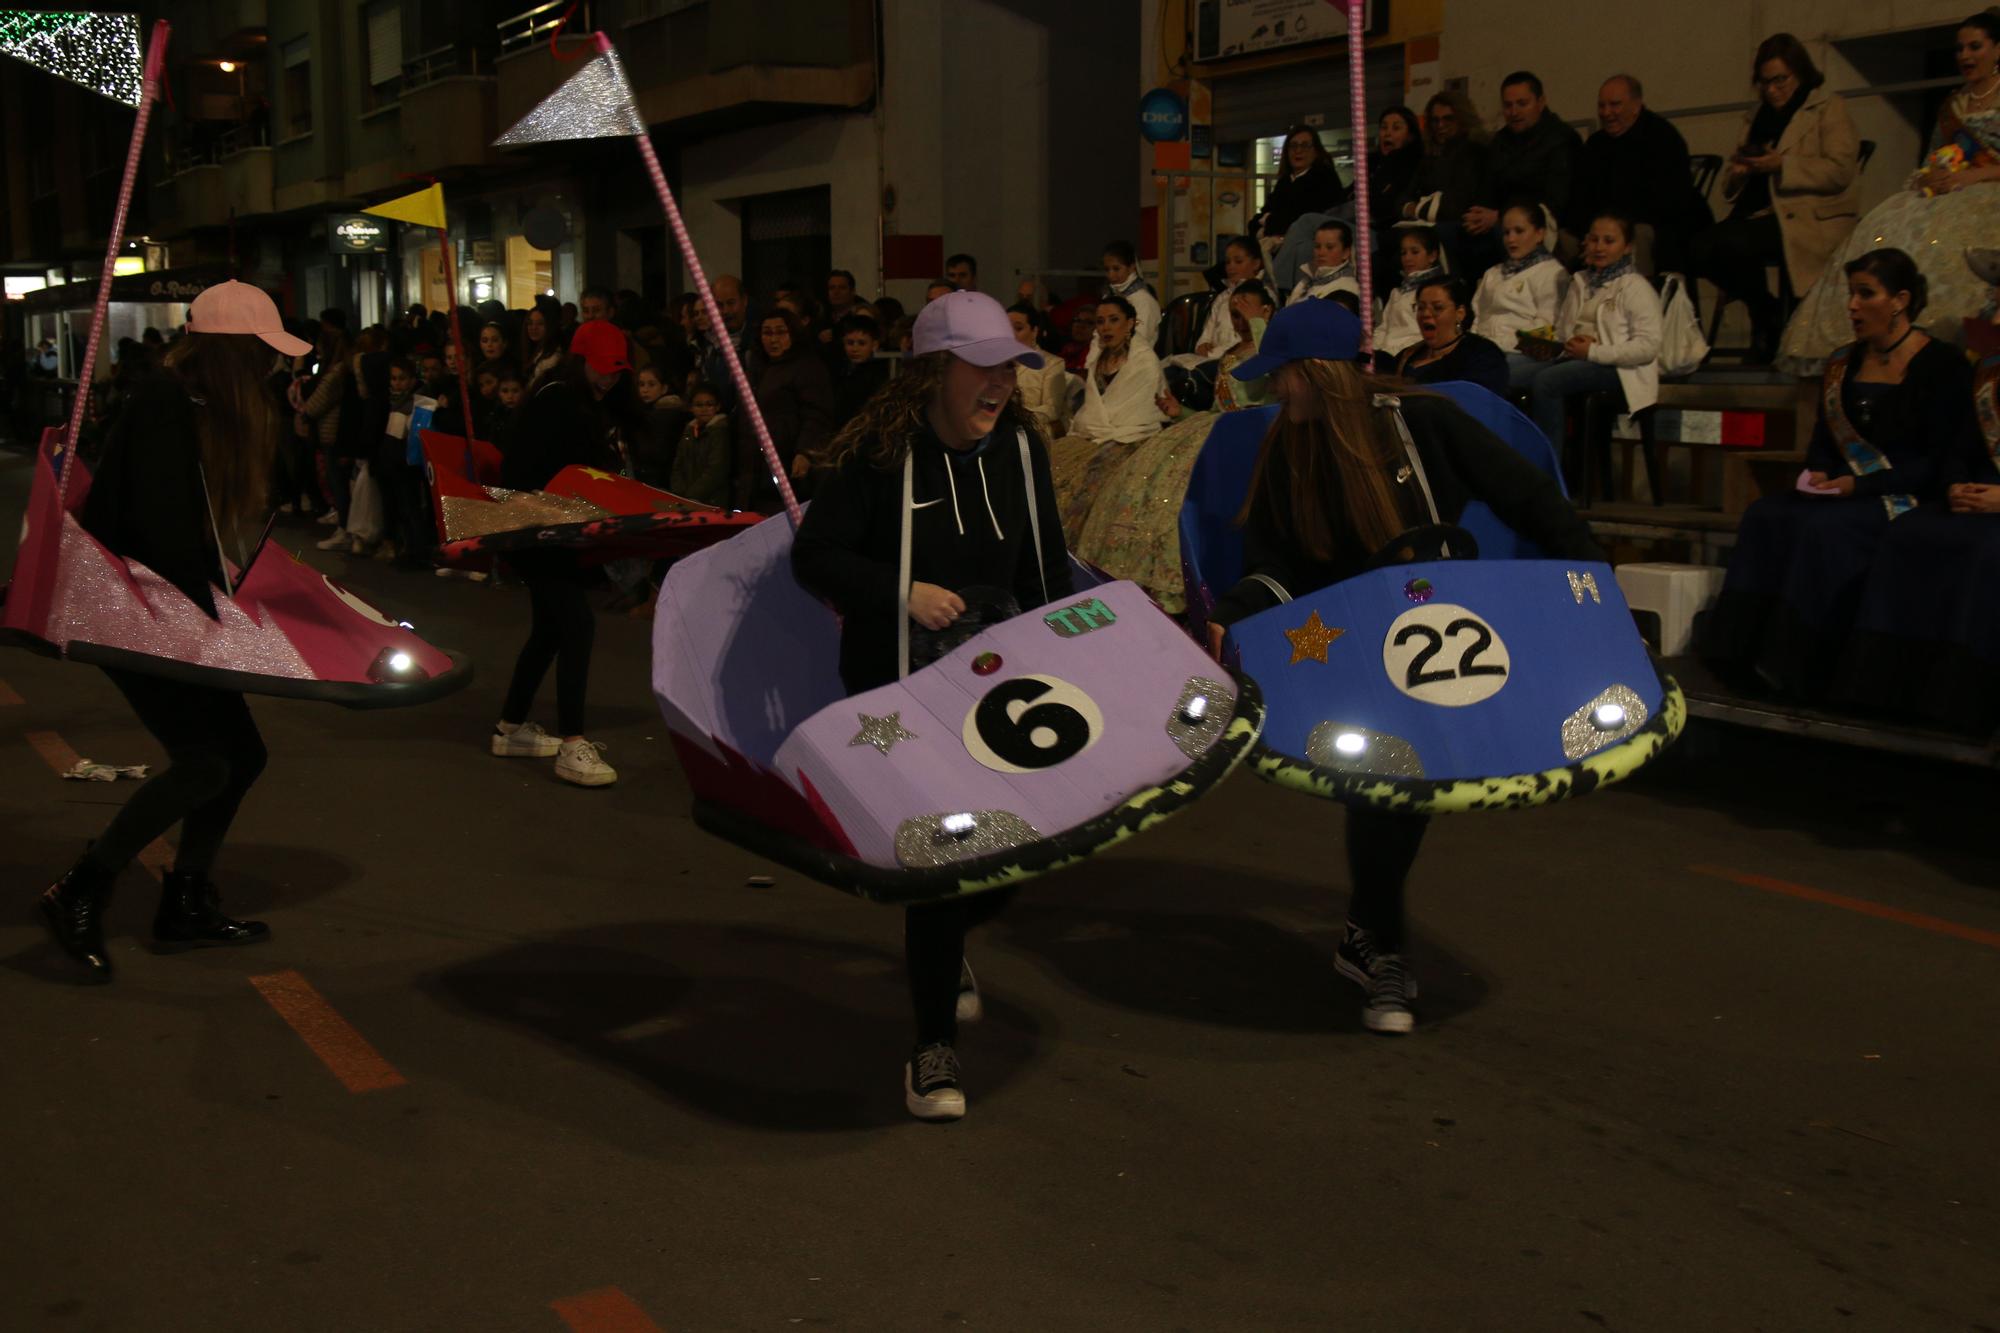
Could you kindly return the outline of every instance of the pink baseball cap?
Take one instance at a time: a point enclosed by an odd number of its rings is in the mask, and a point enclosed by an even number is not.
[[[917,356],[945,350],[976,366],[991,367],[1013,360],[1039,370],[1045,362],[1042,353],[1017,341],[1005,309],[993,297],[974,291],[956,291],[937,298],[924,306],[916,318],[912,335],[912,352]]]
[[[207,288],[196,296],[189,309],[187,332],[209,334],[250,334],[258,337],[280,353],[296,356],[311,352],[314,345],[285,331],[280,313],[271,298],[259,288],[232,279]]]

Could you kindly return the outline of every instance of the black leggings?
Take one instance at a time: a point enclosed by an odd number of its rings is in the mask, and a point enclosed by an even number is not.
[[[1379,950],[1400,954],[1405,942],[1404,885],[1429,823],[1429,817],[1353,806],[1347,812],[1346,847],[1353,891],[1347,916],[1357,926],[1374,933]]]
[[[957,1032],[956,1006],[966,933],[973,927],[991,919],[1010,903],[1018,890],[1004,889],[983,892],[966,898],[905,908],[906,964],[919,1045],[955,1041]]]
[[[523,575],[531,602],[532,622],[530,634],[520,653],[503,706],[502,720],[513,725],[525,722],[540,686],[552,662],[557,667],[557,734],[566,737],[583,735],[591,653],[596,619],[587,599],[583,573],[573,569],[560,572],[536,572]]]
[[[139,786],[83,858],[86,864],[110,876],[119,873],[151,842],[180,822],[183,832],[176,851],[175,870],[205,877],[216,859],[240,803],[265,767],[268,754],[242,694],[108,668],[105,672],[128,701],[141,722],[166,751],[169,765]]]
[[[1743,301],[1750,315],[1754,333],[1762,339],[1777,336],[1782,310],[1777,298],[1769,291],[1766,267],[1773,262],[1783,264],[1784,253],[1782,232],[1774,215],[1757,218],[1729,219],[1696,235],[1689,247],[1692,267],[1696,275],[1710,279],[1728,298]]]

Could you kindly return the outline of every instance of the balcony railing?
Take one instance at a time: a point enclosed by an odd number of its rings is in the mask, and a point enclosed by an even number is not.
[[[549,0],[497,23],[502,58],[523,52],[546,39],[562,25],[564,13],[569,7],[567,0]],[[568,31],[579,36],[593,31],[591,3],[583,3],[572,18]]]
[[[450,77],[475,76],[491,72],[491,55],[474,46],[446,45],[404,61],[399,90],[404,95]]]

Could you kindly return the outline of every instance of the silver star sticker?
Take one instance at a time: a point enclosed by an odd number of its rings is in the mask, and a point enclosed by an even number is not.
[[[849,742],[849,746],[870,745],[886,756],[898,741],[918,739],[916,735],[906,730],[900,723],[900,712],[894,712],[884,717],[876,717],[863,713],[858,714],[860,721],[860,731]]]

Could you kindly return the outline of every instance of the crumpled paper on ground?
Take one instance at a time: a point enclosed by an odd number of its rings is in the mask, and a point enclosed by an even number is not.
[[[148,765],[119,766],[80,759],[60,776],[67,780],[114,782],[121,778],[144,780],[148,775]]]

